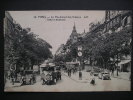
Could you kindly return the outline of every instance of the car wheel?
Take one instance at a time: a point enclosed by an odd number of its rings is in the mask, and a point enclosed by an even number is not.
[[[43,80],[41,80],[42,86],[44,84]]]
[[[21,78],[20,83],[23,84],[23,80]]]
[[[19,84],[24,85],[24,82],[22,81],[19,82],[21,83]]]
[[[30,84],[33,85],[33,80],[31,78]]]
[[[97,77],[100,79],[100,76]]]
[[[58,83],[57,82],[57,79],[54,79],[54,84]]]

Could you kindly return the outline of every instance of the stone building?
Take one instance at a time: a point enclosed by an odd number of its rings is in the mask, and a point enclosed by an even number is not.
[[[55,54],[56,55],[58,55],[64,53],[64,44],[61,44],[59,48],[57,50]]]
[[[118,32],[119,31],[124,27],[126,27],[131,26],[132,22],[132,12],[130,11],[125,11],[127,10],[123,11],[109,10],[108,9],[105,13],[105,26],[106,32],[110,32],[111,33],[113,31]]]
[[[113,32],[118,32],[124,28],[128,28],[126,29],[132,28],[132,13],[131,11],[127,11],[125,10],[121,11],[111,10],[112,11],[108,10],[107,10],[105,14],[105,28],[106,32],[112,33]],[[131,71],[131,55],[125,56],[124,54],[121,58],[121,62],[117,64],[119,65],[117,66],[119,66],[121,71]],[[131,39],[130,43],[132,41]],[[125,45],[124,43],[123,45]]]
[[[15,45],[14,47],[15,40],[16,42],[16,43],[21,41],[19,39],[21,38],[15,37],[19,35],[20,37],[21,35],[21,31],[22,33],[23,29],[20,24],[17,23],[12,17],[8,11],[5,12],[4,25],[4,69],[6,72],[12,69],[11,68],[11,67],[16,66],[16,60],[19,58],[15,55],[17,55],[17,53],[14,49]]]
[[[132,25],[132,12],[128,10],[129,11],[124,10],[126,11],[111,10],[106,10],[105,13],[105,18],[103,18],[103,20],[95,22],[93,22],[89,24],[90,28],[89,29],[89,33],[96,33],[102,31],[100,32],[105,33],[110,32],[108,33],[116,32],[120,31],[122,28],[127,27]]]
[[[69,44],[67,45],[72,44],[73,44],[77,42],[78,40],[79,33],[78,35],[76,28],[75,23],[74,24],[73,29],[71,34],[66,44]]]
[[[90,23],[89,26],[90,26],[88,34],[87,33],[86,38],[89,37],[90,34],[94,34],[96,38],[100,36],[102,36],[106,37],[107,34],[111,34],[113,32],[120,32],[121,30],[126,28],[127,29],[133,28],[132,27],[132,12],[128,10],[129,11],[123,10],[122,11],[116,10],[106,10],[105,12],[105,16],[103,21],[99,21]],[[120,63],[117,65],[119,65],[121,70],[124,71],[131,71],[131,57],[123,56]],[[130,43],[127,44],[131,44],[132,39],[131,38]],[[131,56],[130,54],[129,56]]]
[[[9,38],[12,38],[12,34],[14,34],[14,32],[15,26],[14,21],[12,17],[9,12],[5,12],[4,25],[4,41],[5,39],[4,44],[5,44],[4,47],[4,52],[5,50],[4,55],[4,69],[5,73],[10,70],[10,64],[8,60],[9,60],[8,52],[10,51],[11,52],[13,50],[12,45],[13,45],[11,39]]]

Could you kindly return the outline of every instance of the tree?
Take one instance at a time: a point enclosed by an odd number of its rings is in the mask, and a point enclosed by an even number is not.
[[[99,65],[103,65],[104,63],[104,68],[106,68],[110,60],[110,58],[116,59],[116,57],[119,58],[116,56],[123,55],[131,55],[131,36],[132,32],[131,28],[127,27],[126,27],[121,30],[122,31],[116,32],[112,32],[111,34],[107,33],[103,33],[99,32],[95,33],[89,33],[89,34],[85,39],[86,42],[84,43],[85,47],[84,52],[86,54],[84,54],[86,58],[90,58],[90,62],[93,60],[91,59],[95,60],[100,63],[101,62],[103,62]],[[118,64],[118,60],[117,58],[117,62]]]
[[[36,36],[33,32],[28,32],[24,29],[21,31],[16,31],[14,30],[13,34],[6,33],[5,38],[5,57],[10,57],[9,61],[10,63],[14,63],[15,62],[17,66],[17,69],[21,68],[19,67],[24,67],[24,69],[28,69],[30,68],[32,69],[34,64],[35,65],[42,63],[43,62],[45,62],[43,61],[49,58],[52,58],[52,54],[50,50],[51,47],[52,49],[52,46],[44,40],[40,38],[37,38],[37,34]],[[11,48],[11,50],[8,50],[8,48]]]

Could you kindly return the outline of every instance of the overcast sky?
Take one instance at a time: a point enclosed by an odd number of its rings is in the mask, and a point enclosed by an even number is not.
[[[87,33],[89,30],[89,24],[97,20],[98,21],[102,20],[105,16],[105,11],[88,11],[90,10],[82,11],[62,11],[64,10],[57,11],[55,10],[51,11],[47,10],[49,11],[9,11],[14,20],[22,26],[22,28],[27,28],[27,27],[31,28],[31,31],[40,36],[37,36],[45,40],[49,43],[51,44],[52,48],[52,53],[54,54],[58,48],[61,44],[65,44],[71,33],[73,28],[74,23],[75,21],[76,28],[78,33],[82,33],[84,30],[85,29]],[[77,18],[66,18],[62,20],[64,21],[55,21],[54,19],[56,18],[52,18],[53,20],[51,21],[47,21],[48,17],[52,17],[50,16],[72,16],[70,17],[75,16],[79,17]],[[43,16],[43,18],[40,18],[40,16]],[[85,18],[84,17],[84,16],[89,16]],[[45,18],[46,16],[47,18]]]

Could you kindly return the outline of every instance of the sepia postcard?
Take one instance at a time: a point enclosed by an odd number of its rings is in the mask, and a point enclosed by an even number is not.
[[[107,91],[131,91],[131,56],[132,28],[132,11],[128,10],[43,10],[39,11],[5,11],[4,26],[4,88],[4,92],[91,92],[98,91],[102,92]]]

